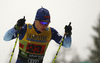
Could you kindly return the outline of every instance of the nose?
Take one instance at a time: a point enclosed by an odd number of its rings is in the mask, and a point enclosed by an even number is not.
[[[46,24],[44,25],[43,26],[43,27],[47,27],[49,25]]]

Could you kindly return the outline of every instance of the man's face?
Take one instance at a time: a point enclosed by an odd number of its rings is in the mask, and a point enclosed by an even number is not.
[[[35,20],[35,26],[40,32],[44,32],[48,25],[49,25],[50,21],[44,21],[46,20],[38,21],[40,20]]]

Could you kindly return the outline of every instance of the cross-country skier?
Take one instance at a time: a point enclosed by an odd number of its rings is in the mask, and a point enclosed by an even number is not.
[[[50,19],[50,15],[48,10],[42,7],[43,8],[38,9],[36,15],[35,20],[33,24],[25,24],[26,19],[25,18],[25,17],[18,20],[14,27],[7,31],[5,35],[4,34],[4,39],[5,41],[9,41],[17,37],[17,34],[19,34],[19,52],[18,57],[16,63],[42,63],[43,61],[44,56],[47,48],[50,41],[53,40],[57,43],[60,44],[61,40],[62,40],[62,36],[53,28],[48,26],[51,21]],[[71,32],[72,28],[71,26],[67,26],[66,24],[65,28],[65,32],[66,36],[62,45],[63,46],[67,48],[71,46]]]

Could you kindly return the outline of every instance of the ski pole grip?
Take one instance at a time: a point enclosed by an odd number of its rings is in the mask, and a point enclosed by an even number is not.
[[[25,16],[22,18],[25,19]]]
[[[71,22],[70,22],[68,26],[72,25],[71,24]],[[67,25],[63,28],[65,29],[65,28]]]
[[[72,25],[71,24],[71,22],[70,22],[68,26]]]

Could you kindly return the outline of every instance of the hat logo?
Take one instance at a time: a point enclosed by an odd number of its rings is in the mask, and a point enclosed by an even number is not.
[[[44,16],[44,18],[46,18],[50,19],[50,16]]]

